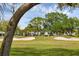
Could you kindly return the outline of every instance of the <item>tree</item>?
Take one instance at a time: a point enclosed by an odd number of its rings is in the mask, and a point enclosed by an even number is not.
[[[68,19],[68,16],[65,14],[56,12],[53,12],[46,14],[46,16],[48,20],[49,21],[46,21],[50,23],[49,27],[50,27],[51,32],[56,32],[56,33],[60,32],[64,32],[64,28],[63,24],[65,24],[63,22]]]
[[[47,14],[46,13],[46,18],[37,17],[33,18],[29,25],[27,26],[25,30],[31,32],[41,32],[42,31],[47,32],[51,32],[49,33],[54,32],[57,34],[60,34],[69,33],[67,34],[72,35],[73,31],[75,27],[79,26],[78,22],[79,22],[77,18],[67,18],[69,17],[65,14],[56,12],[52,12]],[[41,29],[41,27],[42,27],[42,28]]]
[[[30,23],[26,28],[26,30],[29,30],[29,32],[33,31],[37,32],[38,31],[42,31],[43,27],[43,26],[45,22],[43,22],[47,19],[40,17],[37,17],[33,18],[30,22]]]
[[[6,32],[6,30],[8,25],[8,21],[4,20],[1,20],[0,23],[0,31]]]
[[[19,26],[16,27],[15,36],[18,35],[18,37],[21,33],[20,34],[21,30]]]

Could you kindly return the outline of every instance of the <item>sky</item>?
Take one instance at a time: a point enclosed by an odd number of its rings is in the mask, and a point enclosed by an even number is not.
[[[58,9],[57,8],[57,4],[51,3],[43,3],[35,6],[25,13],[19,22],[18,26],[22,29],[24,29],[26,26],[27,28],[27,26],[31,20],[35,17],[43,17],[44,19],[45,15],[46,14],[52,12],[57,12],[65,14],[67,14],[68,17],[75,17],[79,18],[79,11],[78,13],[79,9],[79,8],[74,9],[72,12],[69,12],[69,8],[67,8],[61,11]],[[13,13],[10,13],[7,9],[5,12],[5,17],[3,17],[7,20],[9,20],[11,18],[12,14]],[[16,11],[21,5],[23,4],[18,4],[16,8]]]

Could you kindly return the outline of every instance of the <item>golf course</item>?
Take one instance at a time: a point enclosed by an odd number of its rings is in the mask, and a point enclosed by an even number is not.
[[[79,11],[78,13],[79,9],[79,3],[10,3],[12,4],[8,3],[0,3],[0,56],[79,56]]]
[[[53,36],[36,36],[34,40],[14,40],[11,47],[10,56],[78,56],[79,54],[79,41],[65,40],[55,40]],[[0,41],[0,47],[2,42],[3,41]]]

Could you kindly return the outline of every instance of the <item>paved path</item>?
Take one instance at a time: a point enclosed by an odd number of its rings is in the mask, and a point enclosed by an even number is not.
[[[23,38],[13,38],[13,40],[34,40],[36,38],[34,37],[27,37]],[[3,39],[0,39],[1,42]]]

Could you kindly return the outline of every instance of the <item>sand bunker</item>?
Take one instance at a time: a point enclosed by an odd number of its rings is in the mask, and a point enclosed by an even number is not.
[[[23,38],[13,38],[13,40],[34,40],[36,38],[34,37],[27,37]],[[3,39],[0,39],[1,42]]]
[[[34,40],[36,38],[34,37],[28,37],[24,38],[15,38],[12,40]]]
[[[53,39],[58,40],[68,40],[79,41],[79,38],[73,38],[75,37],[70,38],[60,37],[56,37]]]

